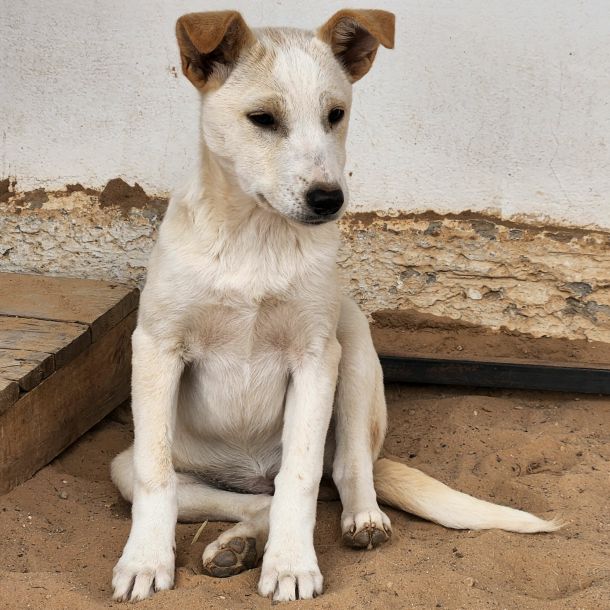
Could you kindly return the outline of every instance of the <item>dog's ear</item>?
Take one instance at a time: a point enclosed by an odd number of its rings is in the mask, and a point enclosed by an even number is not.
[[[364,76],[369,70],[375,57],[379,44],[387,48],[394,48],[395,14],[381,10],[367,10],[346,9],[336,12],[317,32],[317,37],[329,44],[338,60],[343,65],[352,83]]]
[[[214,83],[218,84],[226,79],[241,52],[255,41],[255,37],[238,11],[220,11],[215,12],[190,13],[179,18],[176,25],[176,34],[180,50],[183,74],[200,90],[208,89]]]

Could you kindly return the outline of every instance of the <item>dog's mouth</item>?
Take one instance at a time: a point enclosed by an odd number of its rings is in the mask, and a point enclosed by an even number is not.
[[[301,224],[309,225],[313,225],[313,226],[325,224],[332,221],[336,220],[335,214],[331,217],[311,218],[299,220]]]
[[[299,225],[314,226],[318,226],[327,224],[332,222],[336,220],[340,217],[340,214],[332,214],[334,215],[318,216],[305,216],[291,217],[291,220],[296,221]]]
[[[276,209],[262,193],[256,193],[256,199],[260,206],[265,210],[279,214],[292,221],[302,225],[313,226],[319,226],[337,220],[340,215],[340,212],[334,214],[323,216],[314,216],[294,215],[283,213]]]

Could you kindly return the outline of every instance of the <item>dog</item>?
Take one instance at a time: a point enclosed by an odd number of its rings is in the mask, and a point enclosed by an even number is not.
[[[380,456],[386,429],[386,410],[381,367],[371,339],[367,319],[352,300],[340,294],[336,263],[339,235],[336,221],[346,207],[345,148],[352,84],[369,72],[379,46],[394,46],[394,14],[378,10],[340,10],[315,32],[278,28],[251,30],[237,11],[191,13],[179,18],[176,28],[183,72],[201,94],[201,161],[194,179],[172,198],[152,252],[133,339],[132,405],[135,431],[134,444],[112,461],[111,476],[123,497],[133,503],[130,535],[113,573],[114,599],[137,601],[173,586],[176,521],[198,522],[205,519],[237,522],[203,551],[203,572],[221,578],[254,567],[263,558],[258,593],[280,601],[311,598],[323,592],[323,582],[312,541],[321,475],[331,475],[342,502],[341,537],[348,546],[370,550],[390,539],[391,523],[377,502],[413,513],[450,528],[498,528],[518,532],[552,531],[560,525],[518,510],[488,503],[455,491],[419,471]]]

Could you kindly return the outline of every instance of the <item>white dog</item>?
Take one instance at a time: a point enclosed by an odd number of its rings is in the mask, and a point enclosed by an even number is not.
[[[551,531],[559,525],[520,511],[483,502],[453,490],[418,471],[379,456],[387,426],[381,369],[364,316],[350,299],[340,296],[335,261],[339,240],[335,221],[346,207],[345,148],[352,84],[368,72],[379,46],[394,47],[394,15],[380,10],[341,10],[315,32],[287,29],[250,30],[237,11],[185,14],[176,24],[183,71],[202,94],[202,159],[196,179],[172,199],[152,254],[133,341],[133,409],[136,442],[112,462],[112,477],[124,497],[133,503],[131,533],[112,577],[116,600],[139,600],[173,586],[175,521],[225,520],[238,522],[204,550],[203,570],[210,575],[227,576],[252,567],[263,557],[259,593],[277,600],[307,599],[322,593],[323,581],[312,542],[321,474],[332,475],[343,506],[341,524],[344,542],[351,546],[370,549],[391,537],[390,520],[378,507],[378,500],[452,528],[499,528],[520,532]]]

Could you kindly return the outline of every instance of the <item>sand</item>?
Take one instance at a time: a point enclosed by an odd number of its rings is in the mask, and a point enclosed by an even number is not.
[[[386,355],[413,356],[417,355],[479,360],[496,359],[526,362],[532,364],[549,363],[567,365],[586,365],[608,368],[610,361],[610,342],[590,341],[583,339],[569,339],[548,337],[537,337],[504,328],[496,330],[445,317],[427,315],[413,310],[376,311],[373,315],[372,335],[379,353]]]
[[[354,551],[340,545],[339,502],[319,502],[316,547],[325,582],[325,594],[316,600],[297,603],[295,607],[334,609],[365,608],[404,609],[605,609],[610,607],[610,399],[556,394],[405,387],[388,387],[390,426],[386,447],[389,452],[454,486],[487,499],[530,510],[544,517],[562,516],[569,524],[557,534],[521,535],[495,531],[453,531],[389,509],[395,533],[390,543],[374,551]],[[29,481],[0,499],[0,608],[80,609],[125,608],[111,601],[110,575],[130,529],[129,508],[109,481],[108,464],[113,456],[130,443],[131,429],[124,417],[110,416]],[[272,603],[256,595],[259,568],[229,579],[214,579],[200,574],[200,558],[205,545],[228,525],[210,522],[194,545],[190,545],[198,524],[177,526],[177,587],[137,606],[144,609],[233,608],[268,608]]]

